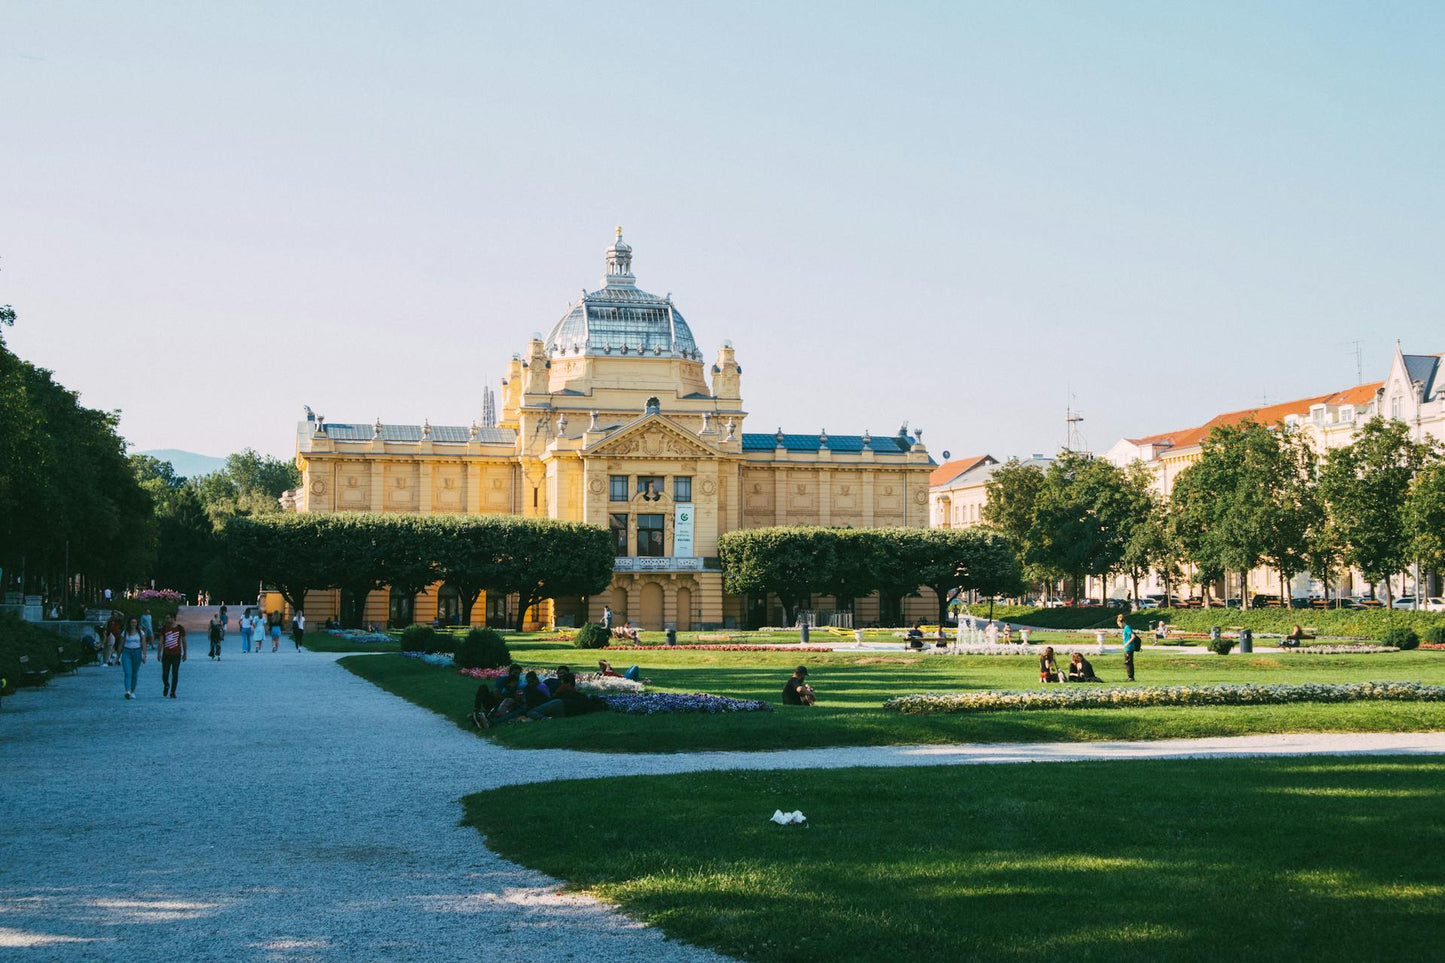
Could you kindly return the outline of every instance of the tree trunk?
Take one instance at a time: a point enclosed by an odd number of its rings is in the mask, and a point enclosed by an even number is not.
[[[462,622],[463,626],[471,626],[471,615],[481,590],[472,591],[468,590],[459,590],[458,597]]]

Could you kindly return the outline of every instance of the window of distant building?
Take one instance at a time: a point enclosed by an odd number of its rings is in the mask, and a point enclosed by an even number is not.
[[[637,493],[641,496],[643,501],[659,501],[664,490],[664,480],[662,476],[637,476]]]
[[[664,515],[660,514],[638,514],[637,519],[637,556],[660,557],[665,555]]]
[[[1401,405],[1401,397],[1397,395],[1392,397],[1391,402],[1391,417],[1394,419],[1398,419],[1402,416],[1400,415]]]
[[[610,478],[610,489],[609,500],[616,502],[626,502],[628,499],[628,477],[624,475],[612,475]]]
[[[690,503],[692,500],[692,478],[689,476],[674,477],[673,483],[674,493],[674,501],[681,503]]]
[[[614,543],[614,555],[619,556],[628,556],[628,515],[621,513],[612,513],[609,517],[611,531]]]

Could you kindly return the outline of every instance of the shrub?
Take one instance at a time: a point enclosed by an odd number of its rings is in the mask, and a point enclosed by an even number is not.
[[[603,626],[589,622],[584,624],[577,632],[572,641],[574,646],[578,648],[595,649],[607,647],[610,641],[610,633]]]
[[[1437,626],[1428,627],[1425,631],[1424,636],[1424,641],[1433,645],[1445,645],[1445,626]]]
[[[1383,645],[1392,646],[1401,650],[1411,650],[1418,647],[1420,639],[1415,629],[1409,626],[1396,626],[1386,631],[1381,639]]]
[[[454,656],[455,664],[460,668],[496,668],[508,665],[513,661],[505,642],[499,633],[489,627],[471,630],[461,642],[456,645]]]
[[[1216,640],[1210,640],[1207,644],[1209,649],[1216,654],[1223,655],[1229,655],[1236,643],[1235,639],[1222,636]]]
[[[431,626],[418,624],[412,624],[401,631],[401,651],[409,651],[431,653],[442,651],[438,634]]]

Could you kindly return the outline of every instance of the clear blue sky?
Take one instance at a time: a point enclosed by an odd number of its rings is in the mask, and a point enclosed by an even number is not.
[[[1017,455],[1059,447],[1071,387],[1089,445],[1201,422],[1218,411],[1327,391],[1355,383],[1354,340],[1363,340],[1366,381],[1383,376],[1396,337],[1412,352],[1445,352],[1445,7],[1441,2],[709,4],[10,3],[0,8],[0,294],[21,316],[6,340],[98,407],[123,409],[122,430],[134,444],[222,454],[246,446],[289,457],[303,402],[335,421],[467,423],[532,331],[549,329],[582,286],[596,287],[614,224],[625,225],[641,287],[675,296],[709,359],[725,337],[736,342],[751,431],[889,432],[908,418],[936,453]]]

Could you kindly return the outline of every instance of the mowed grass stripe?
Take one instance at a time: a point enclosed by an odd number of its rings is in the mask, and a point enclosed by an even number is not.
[[[1445,865],[1439,859],[1445,826],[1430,816],[1445,804],[1445,761],[1434,756],[1117,762],[815,771],[743,771],[534,784],[487,791],[465,799],[466,818],[498,853],[611,901],[672,936],[751,960],[1005,959],[1010,960],[1305,959],[1432,959],[1445,939]],[[809,828],[777,827],[766,820],[778,808],[807,813]]]
[[[908,717],[881,709],[885,698],[914,692],[1039,688],[1036,661],[1025,657],[953,657],[868,653],[794,653],[626,652],[658,689],[701,692],[774,702],[776,711],[716,716],[686,715],[635,717],[603,713],[527,726],[496,726],[485,735],[511,747],[630,752],[773,749],[873,745],[1122,740],[1210,737],[1257,733],[1429,731],[1445,728],[1445,703],[1375,703],[1063,710]],[[1147,652],[1138,657],[1140,684],[1209,684],[1225,682],[1336,682],[1394,678],[1445,684],[1445,651],[1343,656],[1289,655],[1249,657]],[[340,664],[385,689],[466,726],[477,683],[452,671],[394,655],[347,657]],[[511,640],[512,655],[525,664],[591,667],[600,654],[564,644]],[[807,663],[821,700],[811,709],[780,706],[780,687],[794,665]],[[1093,661],[1101,675],[1113,682],[1122,674],[1102,657]]]

